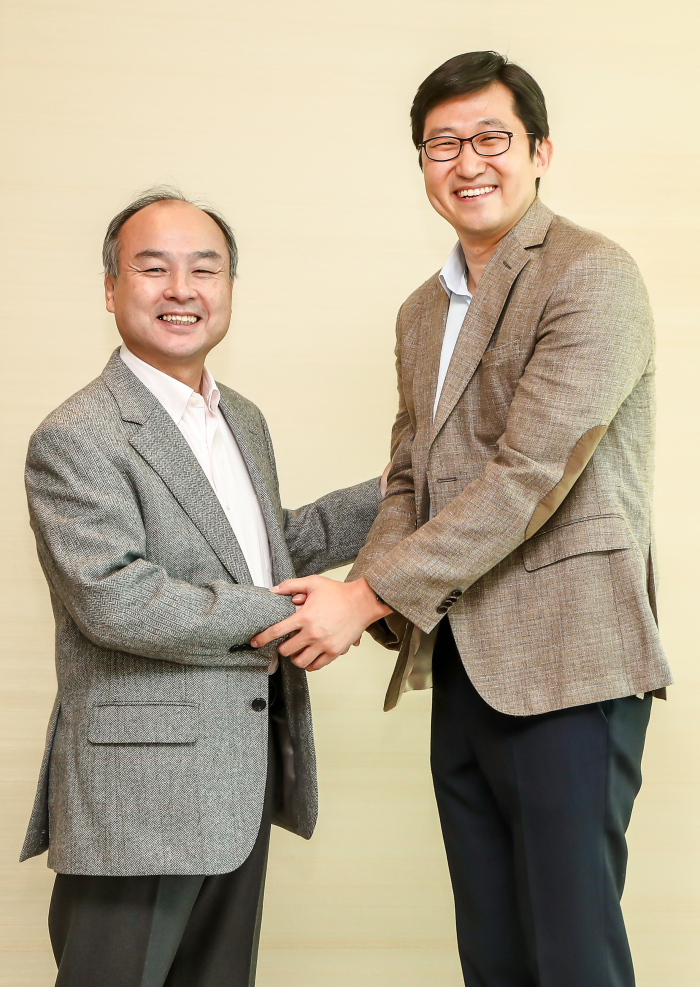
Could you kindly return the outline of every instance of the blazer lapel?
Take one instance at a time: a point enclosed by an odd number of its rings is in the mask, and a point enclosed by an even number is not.
[[[416,427],[412,456],[417,517],[422,519],[429,500],[426,471],[432,424],[433,408],[437,385],[441,351],[450,299],[436,276],[434,281],[433,292],[419,315],[420,324],[417,336],[419,341],[413,378],[413,393]]]
[[[220,408],[238,444],[259,501],[267,529],[275,581],[279,582],[295,575],[285,542],[282,518],[270,495],[270,490],[275,481],[272,471],[264,434],[259,420],[252,421],[246,404],[236,392],[217,384],[221,392]]]
[[[420,345],[414,375],[414,399],[416,419],[417,424],[431,421],[437,385],[441,352],[449,306],[449,297],[436,276],[432,296],[427,302],[421,317]]]
[[[504,237],[481,277],[461,330],[447,373],[429,439],[431,445],[469,383],[490,341],[515,280],[529,260],[528,248],[542,244],[554,215],[539,199],[535,199],[528,211],[515,227]],[[434,401],[435,387],[432,391]]]
[[[139,426],[129,438],[130,444],[161,478],[184,511],[202,534],[234,580],[242,584],[252,584],[252,579],[239,544],[217,497],[188,444],[168,413],[151,393],[131,372],[122,361],[117,349],[101,376],[116,399],[123,419]]]
[[[489,262],[479,282],[459,335],[445,379],[429,440],[432,444],[470,381],[488,345],[513,284],[530,257],[528,253],[515,238],[505,237]]]

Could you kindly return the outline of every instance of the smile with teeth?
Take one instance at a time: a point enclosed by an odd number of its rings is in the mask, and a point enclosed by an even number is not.
[[[484,187],[464,189],[458,190],[456,194],[462,198],[471,198],[480,196],[495,190],[496,186],[484,186]]]
[[[165,314],[158,316],[159,320],[175,324],[187,325],[191,325],[200,320],[199,317],[195,315],[187,315]]]

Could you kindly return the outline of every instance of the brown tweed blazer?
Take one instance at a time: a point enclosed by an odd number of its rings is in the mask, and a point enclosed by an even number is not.
[[[434,422],[432,412],[449,298],[434,275],[405,301],[397,320],[398,412],[392,435],[392,466],[386,498],[349,578],[362,577],[398,613],[370,628],[376,639],[400,652],[384,708],[393,708],[405,689],[430,687],[431,634],[446,613],[468,673],[484,700],[504,713],[526,715],[663,688],[672,681],[656,627],[651,510],[654,436],[654,329],[647,295],[637,266],[619,246],[552,213],[537,199],[522,220],[504,237],[481,278],[455,348]]]

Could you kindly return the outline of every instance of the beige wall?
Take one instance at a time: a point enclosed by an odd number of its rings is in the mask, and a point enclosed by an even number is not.
[[[100,244],[106,222],[137,190],[165,179],[220,206],[236,227],[242,254],[233,329],[212,362],[216,374],[263,406],[276,441],[284,500],[291,506],[382,470],[395,400],[392,353],[394,313],[405,295],[440,266],[455,237],[425,202],[406,120],[417,83],[438,63],[460,51],[491,46],[522,62],[537,77],[548,97],[556,154],[541,195],[552,208],[621,242],[642,264],[659,325],[659,435],[657,521],[662,577],[662,631],[678,681],[669,704],[655,704],[643,786],[630,835],[632,859],[625,903],[642,987],[695,987],[700,980],[698,937],[700,866],[697,851],[700,681],[696,662],[699,540],[697,523],[699,320],[697,281],[698,166],[697,88],[698,6],[688,0],[505,1],[480,0],[209,0],[205,3],[122,0],[4,0],[1,66],[5,84],[2,167],[2,419],[2,751],[1,962],[3,987],[48,985],[53,980],[44,919],[51,878],[43,859],[15,864],[31,800],[54,683],[49,602],[26,521],[21,474],[26,439],[47,411],[98,373],[118,339],[102,302]],[[260,965],[259,987],[458,986],[450,896],[427,768],[429,694],[410,694],[390,716],[379,711],[392,659],[371,643],[312,679],[320,756],[322,811],[317,835],[309,845],[280,831],[274,834]],[[261,153],[263,135],[275,141],[272,152]]]

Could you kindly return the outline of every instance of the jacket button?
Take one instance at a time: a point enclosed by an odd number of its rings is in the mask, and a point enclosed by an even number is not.
[[[457,599],[461,596],[463,591],[459,589],[454,589],[451,593],[450,595],[456,600]]]
[[[443,603],[442,603],[436,607],[436,612],[440,614],[444,614],[448,612],[449,607]]]
[[[236,646],[232,646],[228,649],[230,653],[235,653],[241,651],[247,650],[249,646],[245,645],[238,645]]]
[[[257,698],[252,701],[251,705],[253,710],[257,712],[263,711],[266,708],[267,704],[265,700],[261,698]]]

